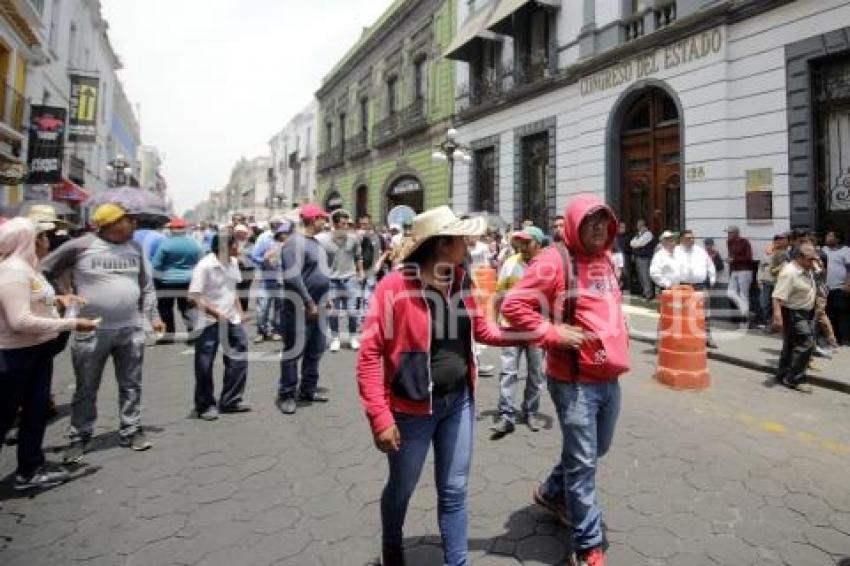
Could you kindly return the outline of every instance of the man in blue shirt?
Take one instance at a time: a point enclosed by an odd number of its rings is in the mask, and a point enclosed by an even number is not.
[[[187,224],[182,218],[176,218],[169,225],[172,236],[163,239],[153,257],[152,264],[158,300],[158,308],[161,317],[166,326],[167,336],[160,342],[172,342],[176,329],[173,308],[176,301],[191,342],[192,322],[190,314],[191,307],[188,300],[188,291],[192,276],[192,271],[201,258],[202,251],[196,240],[186,235]]]

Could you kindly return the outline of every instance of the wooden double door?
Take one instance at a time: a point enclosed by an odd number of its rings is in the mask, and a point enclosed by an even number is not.
[[[665,230],[680,231],[683,227],[681,193],[681,144],[680,119],[675,102],[663,90],[650,88],[636,99],[625,112],[620,133],[621,147],[621,169],[622,175],[620,201],[622,219],[627,225],[630,234],[635,231],[636,221],[643,218],[656,236]]]

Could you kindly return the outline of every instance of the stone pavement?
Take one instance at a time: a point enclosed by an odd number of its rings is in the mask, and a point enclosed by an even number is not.
[[[95,565],[362,565],[377,555],[379,526],[378,500],[386,472],[384,458],[375,450],[356,397],[352,352],[326,356],[322,377],[333,398],[328,405],[300,408],[296,417],[284,418],[271,405],[277,371],[272,356],[251,364],[249,392],[256,411],[243,415],[226,415],[214,424],[188,419],[191,394],[191,358],[177,345],[149,349],[145,377],[145,420],[155,447],[150,452],[132,453],[117,446],[114,431],[117,422],[114,380],[108,372],[101,393],[97,445],[71,483],[34,495],[15,494],[6,481],[0,489],[0,564],[29,566],[78,564]],[[651,381],[652,356],[645,345],[634,344],[634,370],[625,380],[621,421],[611,454],[602,462],[598,480],[611,544],[609,563],[615,566],[746,565],[831,566],[850,554],[850,493],[847,476],[850,465],[850,397],[827,390],[806,396],[763,385],[759,375],[730,365],[712,363],[713,387],[702,393],[671,392]],[[487,434],[497,394],[497,379],[482,379],[478,407],[480,415],[469,501],[471,559],[475,565],[560,564],[568,552],[567,532],[529,502],[530,487],[544,476],[560,450],[557,428],[533,433],[524,429],[495,442]],[[410,564],[428,566],[441,564],[431,468],[427,468],[412,502],[405,530]],[[50,427],[46,443],[55,459],[62,444],[72,380],[66,356],[59,362],[54,386],[64,415]],[[0,452],[0,477],[8,476],[14,467],[14,450]],[[485,359],[497,363],[497,350],[487,349]],[[545,397],[542,411],[551,418],[552,403]]]
[[[780,334],[770,334],[760,329],[750,329],[728,322],[712,319],[712,334],[719,348],[707,351],[709,358],[747,368],[759,372],[771,374],[775,373],[782,347],[782,339]],[[841,347],[832,359],[814,358],[815,368],[809,372],[810,382],[814,385],[850,394],[850,348]],[[642,306],[640,302],[635,301],[624,307],[629,319],[632,340],[651,344],[655,344],[659,314],[656,308]]]

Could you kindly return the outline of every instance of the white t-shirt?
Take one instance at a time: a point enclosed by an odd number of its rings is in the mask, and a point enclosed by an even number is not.
[[[695,245],[689,250],[680,245],[675,248],[674,255],[679,266],[679,275],[680,283],[689,284],[704,284],[707,280],[712,287],[716,281],[716,270],[713,261],[702,247]]]
[[[663,289],[669,289],[674,286],[679,284],[679,264],[673,253],[668,251],[662,247],[654,255],[651,261],[649,274],[652,280],[657,285]]]
[[[229,322],[233,324],[241,324],[240,315],[235,305],[236,295],[236,286],[242,279],[237,259],[233,257],[229,258],[229,265],[223,265],[215,253],[209,253],[195,266],[188,292],[192,294],[200,294],[224,314]],[[206,326],[218,322],[212,317],[205,313],[203,323],[199,326]]]
[[[845,284],[850,266],[850,247],[842,246],[834,250],[824,246],[821,249],[827,257],[827,267],[826,281],[827,287],[831,290],[839,289]]]

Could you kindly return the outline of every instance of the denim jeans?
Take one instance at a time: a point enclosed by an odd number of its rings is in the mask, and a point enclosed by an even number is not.
[[[508,347],[502,348],[501,355],[502,368],[500,378],[500,395],[498,403],[498,410],[501,417],[516,423],[515,392],[521,355],[525,354],[528,367],[528,376],[526,380],[523,400],[521,408],[522,414],[526,417],[537,413],[539,409],[541,392],[543,387],[542,360],[542,351],[538,348],[522,346],[524,347]]]
[[[540,489],[544,496],[553,499],[564,498],[568,515],[572,519],[574,526],[573,537],[574,551],[587,550],[601,545],[603,541],[602,514],[597,502],[596,487],[596,472],[598,459],[604,456],[611,446],[620,408],[620,386],[617,380],[603,383],[571,383],[556,381],[549,378],[548,387],[555,407],[563,438],[561,457]]]
[[[281,374],[279,382],[278,395],[282,398],[295,396],[296,391],[300,389],[300,393],[310,395],[316,393],[319,379],[319,364],[327,345],[327,339],[324,329],[324,321],[322,317],[311,321],[306,319],[306,314],[303,304],[284,300],[281,315],[283,331],[283,353],[281,363]],[[301,382],[299,387],[298,370],[299,360],[301,360]]]
[[[331,313],[329,322],[331,332],[334,337],[339,337],[339,318],[344,316],[347,320],[348,330],[350,335],[354,335],[357,331],[358,320],[357,309],[357,299],[360,293],[359,283],[356,277],[352,277],[344,279],[330,279],[331,289],[331,294],[334,306],[334,312]]]
[[[360,323],[362,324],[368,312],[369,303],[376,287],[377,283],[376,275],[372,274],[367,276],[362,285],[362,287],[360,317]]]
[[[727,290],[727,295],[734,305],[744,317],[748,317],[750,312],[750,289],[753,278],[753,273],[749,270],[740,270],[731,272]]]
[[[99,329],[93,332],[76,333],[72,335],[70,348],[76,381],[76,387],[72,401],[69,435],[71,441],[90,439],[97,416],[97,396],[106,362],[112,356],[118,386],[120,426],[119,433],[123,436],[130,436],[138,430],[141,420],[141,389],[145,334],[142,328],[132,326],[119,329]]]
[[[48,419],[47,413],[53,369],[53,359],[52,342],[35,346],[17,349],[0,350],[0,449],[4,444],[6,435],[14,423],[20,408],[20,419],[17,449],[17,474],[28,479],[46,460],[42,447]]]
[[[279,318],[279,300],[280,288],[275,282],[264,282],[256,289],[257,334],[267,337],[274,333],[281,333]]]
[[[195,386],[194,401],[196,411],[200,414],[215,406],[213,371],[215,360],[220,343],[225,340],[227,344],[223,352],[223,361],[225,369],[221,394],[218,405],[222,410],[238,405],[242,400],[247,380],[248,362],[246,358],[248,346],[246,333],[242,326],[229,323],[220,325],[214,323],[204,328],[195,342]]]
[[[395,417],[401,438],[401,449],[396,453],[388,454],[389,477],[381,498],[382,537],[384,545],[401,547],[403,539],[403,527],[409,501],[417,484],[431,444],[434,446],[434,470],[438,501],[438,520],[444,554],[444,563],[450,566],[467,565],[467,519],[466,500],[473,445],[475,415],[474,404],[467,387],[460,391],[443,396],[434,396],[432,415],[419,416],[396,413]]]

